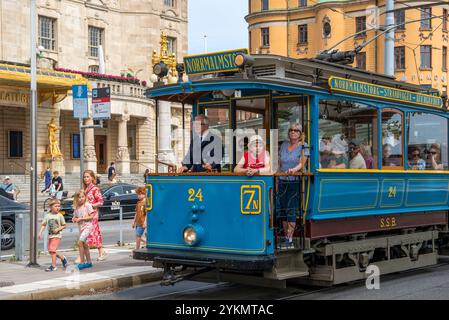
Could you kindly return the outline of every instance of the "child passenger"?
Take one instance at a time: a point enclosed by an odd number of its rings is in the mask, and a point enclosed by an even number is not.
[[[51,272],[57,270],[56,263],[56,258],[60,259],[64,268],[67,268],[68,262],[65,256],[61,256],[57,251],[62,237],[62,230],[66,228],[65,218],[59,213],[61,206],[61,202],[57,199],[51,199],[49,203],[50,211],[45,217],[38,235],[38,239],[41,240],[42,234],[48,225],[48,250],[51,256],[52,261],[50,266],[44,271]]]
[[[74,211],[74,216],[72,220],[74,223],[78,223],[79,229],[79,236],[78,245],[80,257],[80,264],[76,267],[80,270],[92,267],[92,263],[89,248],[86,242],[89,235],[92,231],[93,227],[92,222],[94,210],[91,204],[87,200],[86,193],[82,190],[76,193],[74,197],[74,203],[76,208]]]
[[[140,187],[135,190],[138,196],[138,202],[135,210],[136,212],[133,223],[133,226],[136,230],[136,250],[140,249],[141,241],[145,241],[144,234],[147,227],[146,220],[146,190],[144,187]]]

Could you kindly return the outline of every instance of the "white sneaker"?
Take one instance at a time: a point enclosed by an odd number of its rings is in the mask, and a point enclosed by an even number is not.
[[[97,260],[99,261],[103,261],[106,260],[107,256],[108,255],[106,251],[103,251],[103,254],[99,256]]]

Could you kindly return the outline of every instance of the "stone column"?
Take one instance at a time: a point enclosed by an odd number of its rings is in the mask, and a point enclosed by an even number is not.
[[[116,158],[116,167],[118,175],[130,174],[130,158],[128,146],[127,123],[130,119],[129,115],[123,115],[119,118],[118,131],[118,146]]]
[[[139,121],[138,130],[138,149],[137,147],[139,163],[144,166],[139,166],[139,173],[143,173],[146,167],[154,170],[154,166],[155,154],[154,149],[155,143],[154,139],[149,138],[154,136],[154,119],[146,118]]]
[[[96,173],[97,171],[97,159],[96,155],[95,146],[94,129],[90,128],[91,129],[85,129],[84,132],[84,169],[87,170],[87,169],[92,170]],[[85,121],[85,125],[93,125],[93,119],[86,119]]]
[[[167,163],[175,163],[175,158],[174,153],[171,147],[171,103],[164,101],[160,101],[158,106],[159,110],[158,118],[159,128],[159,141],[158,160]],[[159,172],[168,172],[168,167],[165,165],[159,165]]]

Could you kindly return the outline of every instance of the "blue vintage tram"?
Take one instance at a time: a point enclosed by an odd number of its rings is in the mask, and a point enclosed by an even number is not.
[[[397,81],[390,77],[337,64],[314,60],[298,60],[272,55],[247,55],[245,50],[186,57],[183,67],[191,80],[168,85],[160,85],[148,90],[147,96],[157,102],[166,101],[192,105],[192,114],[207,114],[211,127],[223,132],[227,129],[265,129],[268,150],[274,154],[291,123],[301,123],[310,152],[307,165],[294,182],[299,184],[299,208],[293,247],[283,248],[280,242],[283,229],[277,191],[279,174],[248,176],[234,173],[237,139],[228,137],[231,149],[224,153],[221,173],[152,173],[147,176],[148,200],[148,236],[146,248],[134,251],[134,259],[152,260],[155,267],[165,268],[168,283],[177,281],[174,271],[179,266],[196,270],[218,270],[223,274],[234,273],[248,274],[284,284],[287,279],[300,279],[315,283],[334,284],[366,278],[365,269],[372,263],[384,274],[435,264],[446,245],[449,197],[448,144],[448,115],[444,100],[433,90]],[[353,169],[347,146],[354,138],[360,141],[365,168]],[[275,135],[269,129],[279,129]]]

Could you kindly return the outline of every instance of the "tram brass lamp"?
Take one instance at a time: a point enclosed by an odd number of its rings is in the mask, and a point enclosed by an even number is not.
[[[235,56],[234,62],[236,66],[243,69],[245,67],[249,67],[253,65],[254,63],[254,59],[251,55],[240,53]]]
[[[175,83],[178,81],[177,64],[176,60],[175,53],[169,54],[168,49],[168,41],[167,36],[163,31],[161,34],[160,46],[161,49],[159,55],[156,50],[154,50],[152,56],[153,73],[157,78],[152,75],[151,81],[159,84],[163,84],[163,79],[167,78],[168,83]]]

